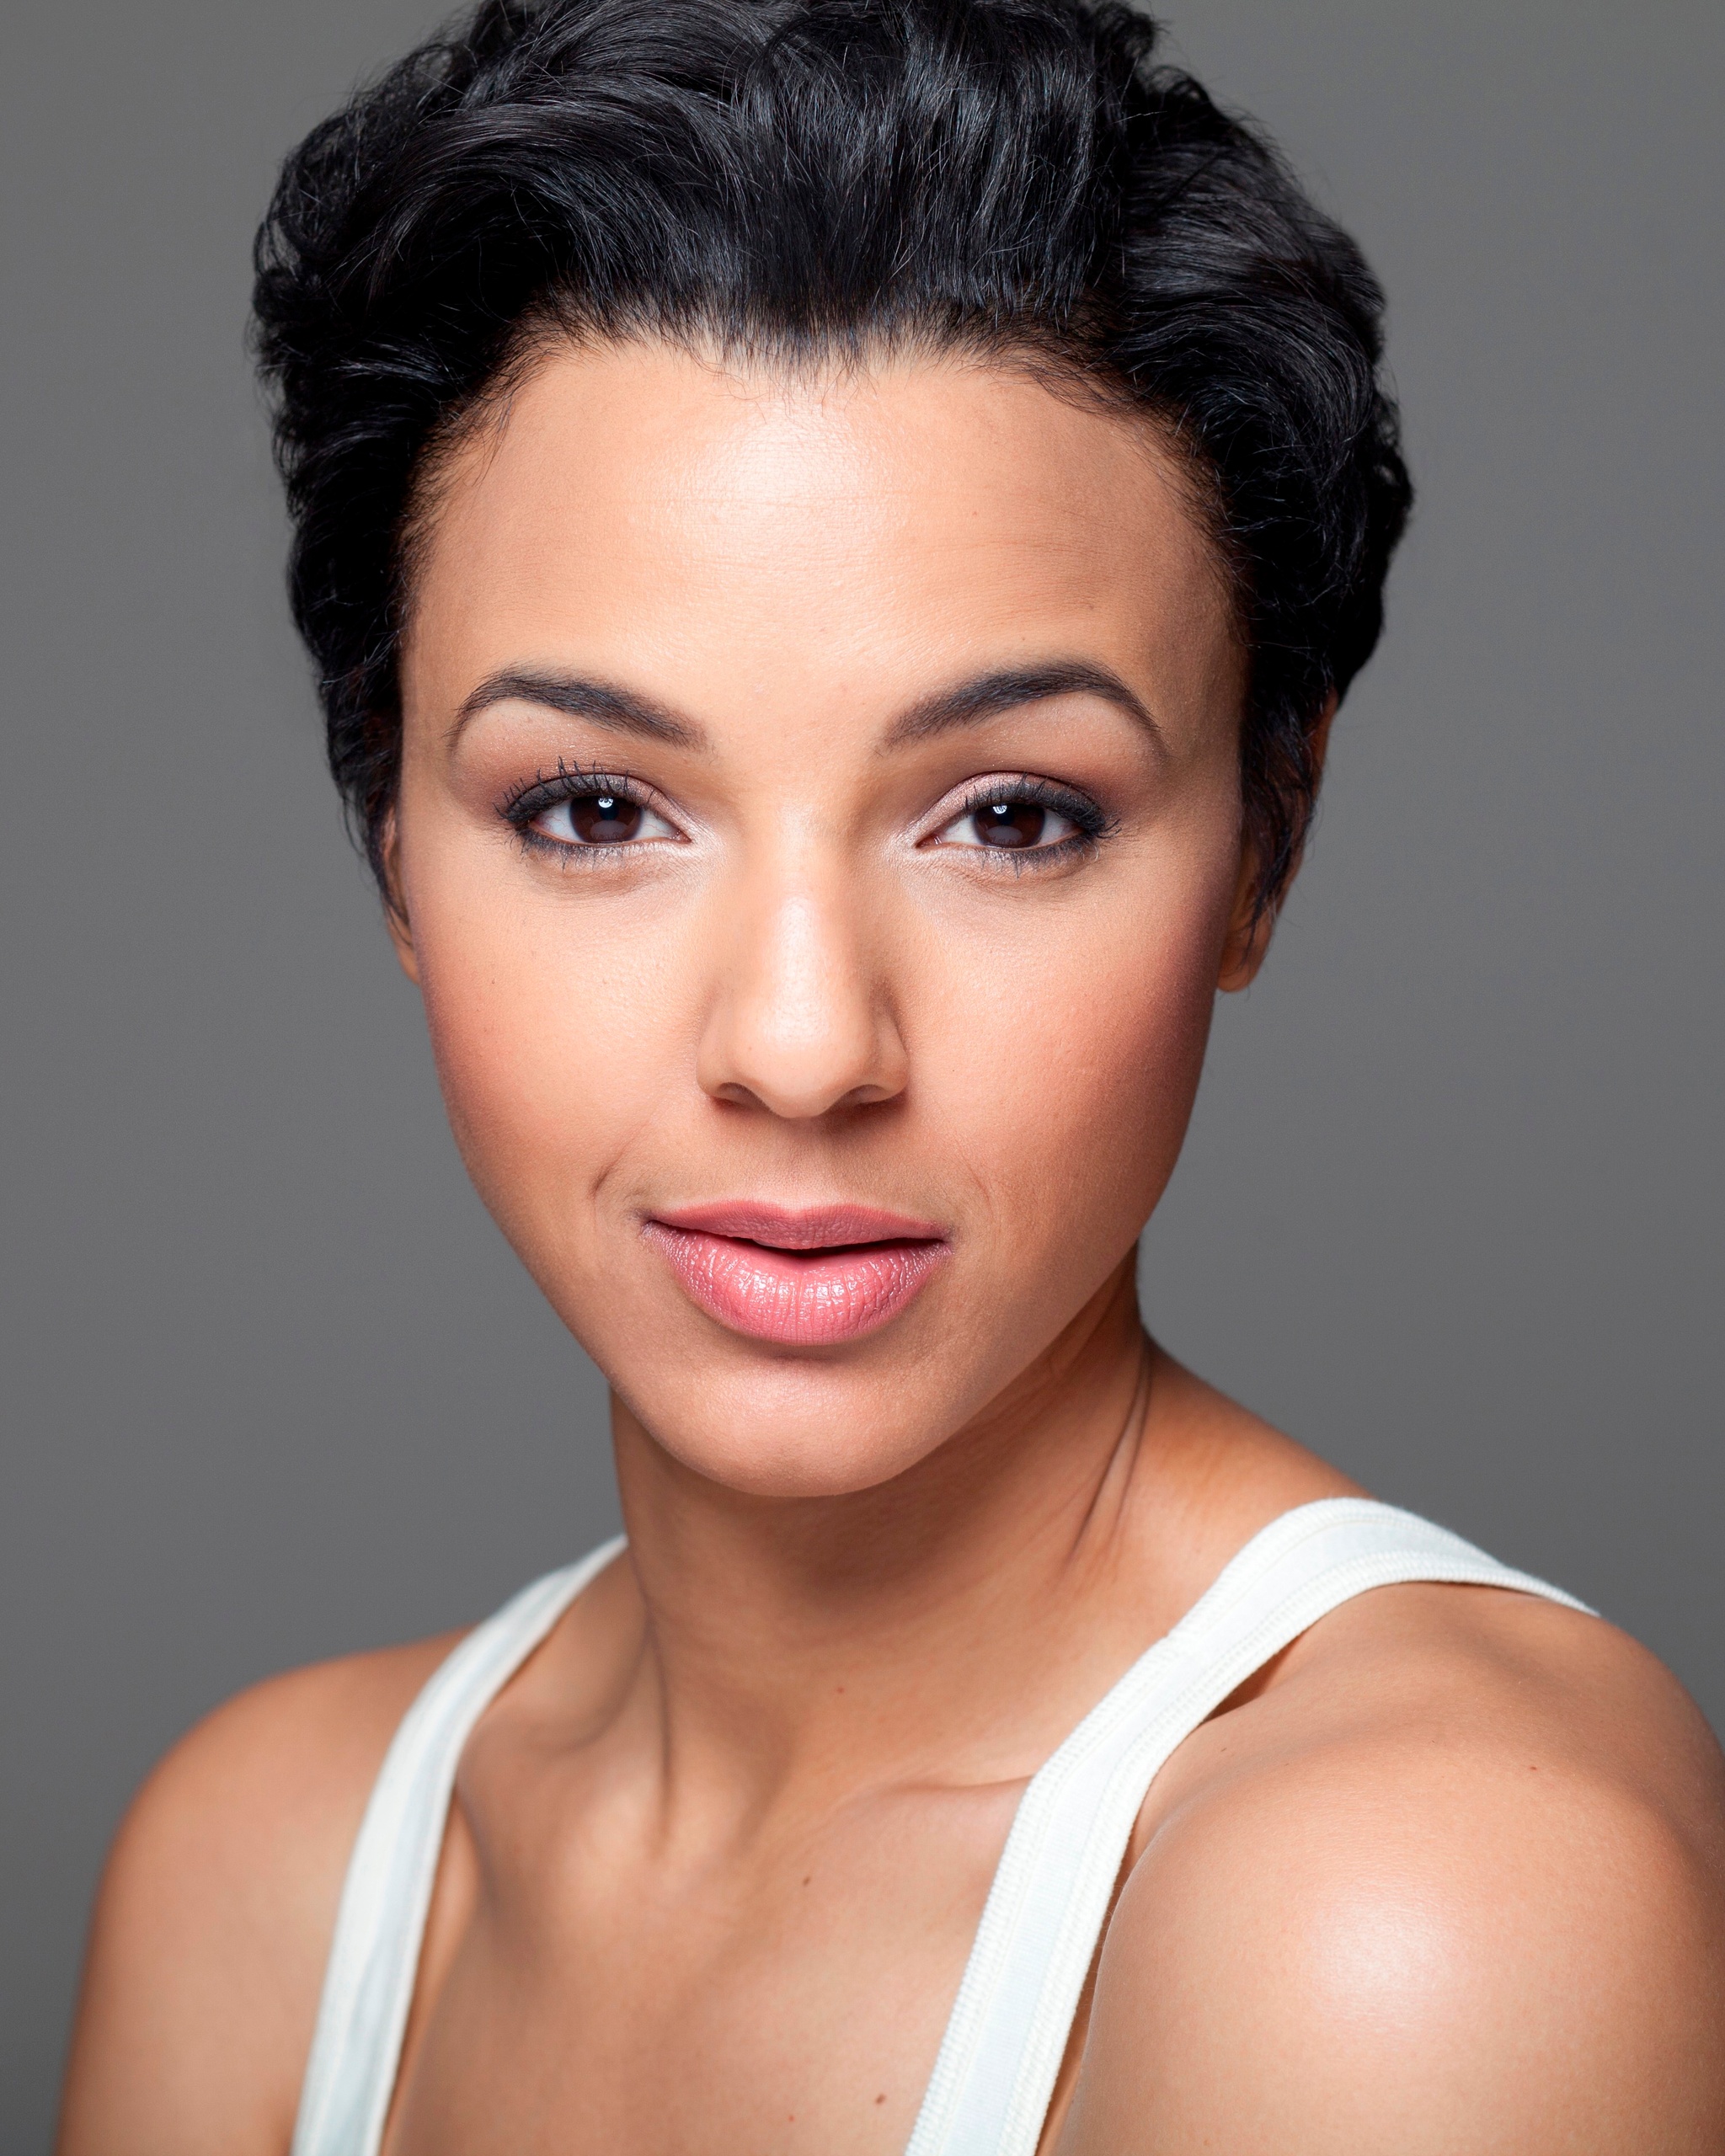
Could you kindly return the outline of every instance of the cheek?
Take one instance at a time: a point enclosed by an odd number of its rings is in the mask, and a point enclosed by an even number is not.
[[[581,896],[523,906],[483,878],[439,878],[414,925],[430,1035],[449,1118],[468,1171],[489,1209],[537,1273],[546,1255],[576,1261],[594,1191],[642,1131],[663,1113],[677,1069],[686,1067],[674,934],[618,935],[615,920],[586,919]]]
[[[1087,918],[1082,933],[1043,939],[1012,953],[1011,963],[949,984],[933,1063],[945,1065],[939,1087],[951,1139],[986,1194],[989,1210],[1029,1247],[1060,1246],[1058,1272],[1108,1272],[1135,1239],[1171,1175],[1190,1115],[1213,1011],[1226,905],[1197,903],[1172,920],[1134,905],[1122,917]]]

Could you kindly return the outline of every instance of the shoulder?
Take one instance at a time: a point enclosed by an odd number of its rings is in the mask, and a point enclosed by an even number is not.
[[[1063,2152],[1136,2156],[1209,2147],[1295,2156],[1307,2149],[1599,2151],[1599,2156],[1725,2148],[1725,1763],[1698,1711],[1656,1659],[1601,1620],[1498,1590],[1419,1586],[1378,1589],[1315,1626],[1261,1693],[1212,1720],[1176,1755],[1141,1827],[1142,1850],[1124,1889],[1098,1975],[1092,2026]]]
[[[289,2137],[346,1863],[376,1774],[402,1715],[457,1635],[302,1668],[255,1685],[209,1715],[173,1748],[145,1781],[119,1828],[99,1890],[68,2077],[61,2156],[152,2156],[280,2154]]]

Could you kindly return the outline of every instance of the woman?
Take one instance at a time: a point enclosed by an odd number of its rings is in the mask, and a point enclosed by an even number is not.
[[[628,1541],[535,1586],[477,1632],[294,1673],[230,1703],[168,1756],[123,1827],[100,1900],[65,2113],[65,2156],[430,2156],[439,2151],[1013,2152],[1716,2151],[1725,2143],[1725,1777],[1705,1725],[1651,1657],[1562,1596],[1387,1507],[1168,1360],[1140,1329],[1133,1258],[1186,1129],[1215,992],[1252,979],[1298,857],[1337,702],[1377,640],[1383,576],[1407,508],[1370,273],[1251,134],[1152,61],[1146,24],[1072,0],[493,0],[312,136],[290,162],[261,243],[258,318],[296,530],[294,598],[320,674],[334,768],[368,850],[474,1182],[543,1292],[609,1377]]]

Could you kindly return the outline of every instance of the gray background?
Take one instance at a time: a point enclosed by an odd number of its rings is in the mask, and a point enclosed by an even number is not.
[[[469,1194],[443,1124],[416,1012],[339,829],[279,588],[283,533],[241,344],[250,229],[286,145],[432,18],[422,0],[155,0],[19,12],[7,31],[3,760],[4,1490],[0,2142],[42,2146],[93,1870],[130,1785],[188,1721],[232,1689],[285,1663],[462,1620],[612,1525],[601,1389]],[[1176,50],[1269,125],[1384,274],[1422,509],[1395,582],[1390,640],[1344,712],[1319,840],[1263,984],[1223,1010],[1193,1140],[1146,1255],[1151,1320],[1172,1347],[1365,1479],[1592,1598],[1655,1646],[1725,1722],[1718,1338],[1721,744],[1717,635],[1724,13],[1712,0],[1184,0]]]

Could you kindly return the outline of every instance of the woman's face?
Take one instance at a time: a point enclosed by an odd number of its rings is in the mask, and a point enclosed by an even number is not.
[[[1009,1390],[1115,1282],[1169,1176],[1187,1123],[1219,978],[1243,970],[1237,727],[1245,669],[1217,567],[1174,464],[1144,424],[1077,406],[1009,370],[923,359],[817,382],[734,375],[669,347],[555,350],[456,456],[435,491],[403,659],[405,751],[393,847],[403,961],[421,986],[451,1120],[478,1188],[542,1289],[654,1439],[701,1474],[756,1493],[830,1494],[874,1486],[923,1459]]]

